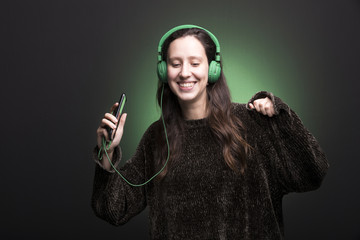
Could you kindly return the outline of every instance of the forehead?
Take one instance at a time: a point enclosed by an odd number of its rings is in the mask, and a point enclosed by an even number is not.
[[[177,39],[171,42],[168,49],[168,57],[181,57],[194,56],[206,56],[205,50],[203,45],[202,44],[198,39],[193,36],[186,36]]]

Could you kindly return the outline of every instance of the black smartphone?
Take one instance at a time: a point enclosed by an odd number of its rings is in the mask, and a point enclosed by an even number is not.
[[[114,131],[112,128],[108,127],[107,128],[108,133],[110,141],[111,140],[113,140],[113,136],[114,137],[118,127],[123,110],[123,109],[125,105],[126,99],[126,95],[124,94],[122,94],[120,98],[118,103],[119,103],[118,107],[111,113],[118,119],[118,122]]]

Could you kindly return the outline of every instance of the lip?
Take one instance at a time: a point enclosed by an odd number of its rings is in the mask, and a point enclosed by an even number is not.
[[[197,83],[197,81],[180,81],[182,82],[177,82],[178,86],[179,86],[180,90],[185,91],[191,91]],[[190,84],[193,83],[193,85],[191,86],[184,86],[184,84]]]

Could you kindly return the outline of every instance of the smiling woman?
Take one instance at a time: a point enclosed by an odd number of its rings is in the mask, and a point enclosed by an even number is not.
[[[303,125],[296,113],[279,98],[268,92],[259,92],[246,104],[232,103],[220,59],[220,46],[215,36],[203,28],[192,25],[183,25],[175,28],[166,33],[159,43],[158,70],[159,75],[157,98],[162,109],[163,127],[161,118],[150,126],[144,134],[134,155],[125,165],[117,170],[132,182],[141,183],[145,182],[161,170],[154,181],[140,187],[129,186],[111,167],[110,160],[116,167],[121,161],[121,151],[119,146],[122,136],[126,115],[119,120],[110,113],[106,113],[97,131],[98,146],[94,149],[96,166],[92,202],[92,206],[96,215],[115,225],[125,224],[133,217],[149,206],[151,239],[282,239],[284,235],[282,209],[282,197],[289,192],[300,192],[314,190],[320,186],[329,165],[324,154],[315,138]],[[108,147],[108,151],[100,151],[102,139],[108,139],[106,127],[115,128],[119,121],[119,126],[113,141]]]

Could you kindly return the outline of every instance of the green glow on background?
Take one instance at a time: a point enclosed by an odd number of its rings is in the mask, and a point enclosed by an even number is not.
[[[283,84],[283,79],[291,79],[290,73],[294,71],[295,67],[285,53],[266,51],[266,46],[259,46],[250,38],[237,42],[233,39],[239,39],[238,37],[224,34],[220,36],[224,41],[221,52],[224,65],[224,70],[232,96],[234,102],[246,103],[256,92],[263,90],[270,91],[284,98],[288,98],[289,94],[286,89],[295,88],[287,84]],[[122,142],[126,149],[132,149],[134,150],[144,132],[151,123],[157,120],[160,116],[160,110],[156,105],[155,99],[157,83],[156,66],[156,51],[158,39],[154,37],[154,46],[145,45],[141,47],[144,49],[137,49],[138,52],[142,52],[141,59],[133,56],[128,67],[127,72],[134,73],[125,78],[132,80],[118,82],[116,83],[118,90],[126,85],[126,93],[128,97],[128,101],[126,105],[126,111],[128,115],[124,137],[125,141]],[[291,98],[293,103],[297,101],[296,96],[293,94]],[[130,156],[133,151],[126,151],[124,154]],[[277,65],[281,61],[281,69]]]
[[[305,78],[301,73],[299,64],[291,45],[280,36],[271,36],[267,32],[253,31],[251,26],[237,31],[228,28],[224,28],[222,24],[210,25],[211,26],[196,24],[211,30],[220,41],[223,68],[232,96],[232,102],[246,103],[257,91],[270,91],[287,103],[305,120],[308,116],[305,110],[306,102],[306,91],[301,80]],[[124,152],[125,156],[130,157],[146,129],[160,117],[160,109],[156,104],[155,100],[157,84],[156,66],[158,41],[165,32],[178,24],[174,24],[168,27],[149,26],[148,30],[142,32],[132,41],[128,50],[131,54],[127,54],[125,71],[115,70],[113,74],[113,79],[124,79],[110,84],[111,88],[122,89],[128,95],[128,101],[125,110],[128,114],[124,136],[121,145],[128,150]],[[159,34],[151,34],[151,30]]]
[[[232,95],[232,101],[237,102],[245,103],[257,92],[263,90],[274,92],[277,95],[284,97],[292,96],[292,101],[295,102],[296,94],[289,94],[289,89],[296,88],[297,83],[292,74],[296,69],[295,63],[289,59],[292,57],[288,53],[282,52],[266,51],[266,46],[261,46],[254,44],[249,45],[244,39],[243,43],[232,40],[235,36],[227,35],[222,35],[221,39],[227,40],[222,46],[222,58],[224,65],[223,69]],[[129,100],[129,105],[133,104],[147,117],[140,117],[135,120],[142,125],[157,119],[160,115],[159,109],[155,107],[155,97],[157,84],[156,65],[156,51],[157,45],[155,44],[152,48],[145,48],[139,65],[130,67],[135,74],[129,87],[135,89],[136,95],[135,99]],[[251,38],[246,41],[254,42]]]

